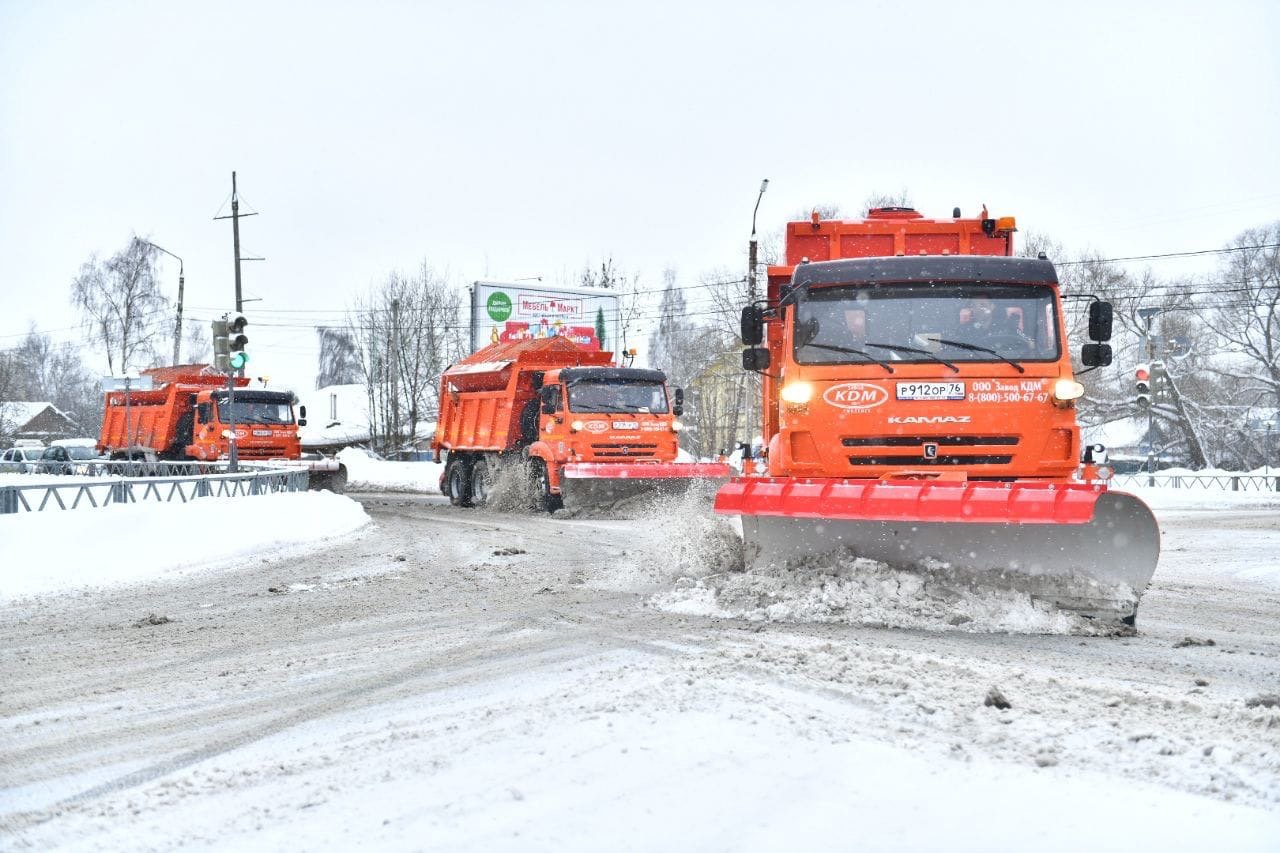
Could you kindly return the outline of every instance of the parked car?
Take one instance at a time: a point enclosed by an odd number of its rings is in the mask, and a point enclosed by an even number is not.
[[[0,456],[0,472],[7,473],[27,473],[32,472],[45,449],[41,446],[18,446],[5,450]]]
[[[92,463],[106,460],[91,446],[59,444],[46,448],[40,457],[35,467],[37,473],[65,475],[80,473],[92,473]]]

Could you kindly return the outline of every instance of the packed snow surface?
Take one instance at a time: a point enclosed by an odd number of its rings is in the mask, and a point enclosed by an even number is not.
[[[0,848],[13,849],[599,850],[990,849],[1121,849],[1271,851],[1280,849],[1280,609],[1280,529],[1268,495],[1195,494],[1202,502],[1162,508],[1163,490],[1142,491],[1162,526],[1164,552],[1133,637],[1094,636],[1088,623],[1011,597],[943,594],[914,575],[852,558],[788,573],[743,574],[738,530],[696,493],[593,512],[478,511],[448,507],[434,492],[439,468],[366,459],[348,467],[370,493],[353,500],[324,492],[0,517],[0,767]]]

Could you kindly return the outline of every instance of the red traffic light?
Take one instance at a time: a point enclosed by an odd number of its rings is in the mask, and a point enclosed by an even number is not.
[[[1147,366],[1143,365],[1138,367],[1135,372],[1135,379],[1140,382],[1147,382],[1150,378],[1150,372]]]

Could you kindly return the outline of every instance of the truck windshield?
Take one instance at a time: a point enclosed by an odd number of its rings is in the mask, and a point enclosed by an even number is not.
[[[795,307],[794,358],[800,364],[931,362],[1051,361],[1059,358],[1059,335],[1053,288],[1033,285],[992,285],[974,281],[928,283],[855,285],[814,288],[804,295]]]
[[[665,388],[662,384],[643,382],[618,382],[612,383],[581,381],[569,384],[569,407],[571,411],[582,413],[636,413],[665,414],[668,410]]]
[[[234,419],[237,424],[293,424],[292,408],[288,402],[276,402],[248,400],[242,400],[237,397],[234,404]],[[224,398],[218,401],[219,423],[230,423],[227,401]]]

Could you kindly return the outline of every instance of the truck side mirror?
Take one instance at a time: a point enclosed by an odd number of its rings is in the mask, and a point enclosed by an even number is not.
[[[1113,311],[1110,302],[1096,301],[1090,304],[1089,315],[1089,338],[1094,341],[1103,342],[1109,341],[1112,336],[1112,329]],[[1105,365],[1110,363],[1109,357]]]
[[[307,416],[307,409],[305,405],[299,406],[298,415],[299,419],[305,419]]]
[[[557,402],[557,398],[558,386],[549,386],[541,388],[541,408],[542,414],[553,415],[558,411]]]
[[[193,407],[197,405],[197,394],[192,393],[187,395],[187,405]]]
[[[684,393],[682,388],[676,388],[674,391],[674,403],[672,411],[675,416],[679,416],[683,415],[684,405]]]
[[[205,424],[210,423],[212,419],[211,416],[211,404],[207,402],[198,404],[197,410],[198,418],[200,423]]]
[[[1087,367],[1096,367],[1107,366],[1112,363],[1112,349],[1109,344],[1103,343],[1084,344],[1081,351],[1081,363]]]
[[[763,310],[757,306],[749,305],[741,310],[740,335],[744,344],[748,346],[755,346],[763,342]]]
[[[754,347],[743,350],[742,355],[742,365],[744,370],[755,372],[761,372],[768,369],[770,365],[770,353],[768,349],[761,347]]]

